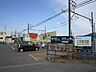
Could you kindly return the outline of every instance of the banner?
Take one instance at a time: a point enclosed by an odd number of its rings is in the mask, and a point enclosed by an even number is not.
[[[37,41],[37,38],[38,34],[36,33],[29,33],[30,41],[35,42]]]

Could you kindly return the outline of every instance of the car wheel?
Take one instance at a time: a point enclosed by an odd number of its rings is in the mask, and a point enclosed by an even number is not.
[[[35,48],[36,51],[39,51],[39,48]]]
[[[21,49],[20,48],[20,52],[23,52],[25,50]]]

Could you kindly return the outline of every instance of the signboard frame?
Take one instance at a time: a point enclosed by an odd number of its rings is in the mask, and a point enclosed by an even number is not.
[[[60,43],[69,44],[73,44],[73,40],[74,40],[73,36],[51,36],[51,43]]]
[[[90,40],[92,40],[91,36],[80,36],[78,37],[79,36],[75,37],[75,44],[73,45],[80,47],[91,47],[92,45],[92,41]]]

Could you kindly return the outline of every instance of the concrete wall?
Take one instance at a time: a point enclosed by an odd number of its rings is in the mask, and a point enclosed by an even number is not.
[[[12,39],[13,38],[6,38],[6,42],[7,44],[11,43]]]
[[[6,38],[6,42],[7,44],[14,43],[15,40],[12,40],[12,38]]]

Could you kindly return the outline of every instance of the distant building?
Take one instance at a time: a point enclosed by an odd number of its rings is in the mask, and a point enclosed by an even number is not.
[[[88,33],[90,34],[86,34],[85,36],[92,36],[92,33]],[[94,34],[94,38],[96,38],[96,31]]]
[[[0,32],[0,41],[1,43],[5,43],[6,33],[7,32]]]
[[[12,36],[6,36],[6,42],[7,44],[14,43],[15,42],[15,38],[12,38]]]
[[[39,35],[39,41],[44,41],[47,42],[45,41],[50,42],[51,40],[51,36],[56,36],[56,31],[52,31],[54,32],[47,32],[46,34],[44,33]]]

